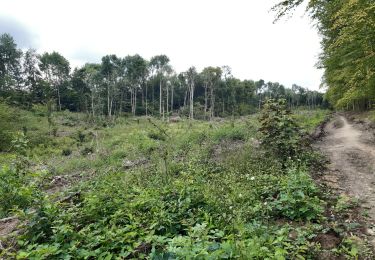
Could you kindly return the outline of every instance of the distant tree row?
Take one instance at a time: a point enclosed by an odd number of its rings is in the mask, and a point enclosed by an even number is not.
[[[113,55],[104,56],[100,64],[88,63],[71,71],[69,61],[57,52],[38,54],[32,49],[22,52],[9,34],[2,34],[0,38],[0,97],[9,103],[30,108],[33,104],[55,102],[56,111],[66,109],[88,113],[94,117],[100,115],[111,117],[123,114],[142,115],[155,115],[164,118],[173,114],[187,115],[191,118],[210,119],[217,116],[243,115],[255,112],[266,98],[286,98],[290,107],[306,106],[312,108],[324,105],[323,94],[316,91],[312,91],[296,85],[289,89],[278,83],[248,80],[240,80],[232,76],[231,70],[228,66],[218,67],[206,67],[200,73],[193,66],[184,72],[176,73],[171,66],[169,58],[165,55],[158,55],[146,60],[139,55],[127,56],[123,58]]]
[[[320,59],[319,66],[325,69],[323,85],[328,85],[327,98],[335,107],[355,110],[372,108],[375,101],[375,0],[283,0],[273,8],[277,13],[277,18],[282,17],[304,2],[307,2],[307,9],[310,13],[313,20],[317,22],[317,28],[322,38],[321,42],[322,52]]]

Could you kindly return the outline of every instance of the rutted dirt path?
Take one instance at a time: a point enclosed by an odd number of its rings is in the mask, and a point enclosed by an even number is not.
[[[341,193],[346,194],[359,200],[361,206],[367,211],[369,223],[369,228],[373,227],[375,223],[375,147],[368,143],[370,133],[361,130],[350,124],[346,118],[338,114],[331,122],[326,125],[325,130],[326,135],[321,141],[317,143],[318,148],[328,157],[330,162],[327,171],[323,177],[325,182],[332,188],[336,189]],[[372,236],[374,235],[372,229],[369,230]],[[375,239],[373,243],[375,246]]]

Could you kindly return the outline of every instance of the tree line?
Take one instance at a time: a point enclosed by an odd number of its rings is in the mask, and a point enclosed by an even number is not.
[[[336,108],[358,110],[368,109],[372,108],[375,102],[375,0],[283,0],[273,8],[277,13],[277,19],[286,15],[304,2],[307,2],[307,10],[316,24],[316,26],[322,38],[321,42],[322,50],[319,60],[319,67],[324,68],[323,84],[328,87],[327,98]]]
[[[285,98],[290,107],[306,106],[312,108],[326,105],[323,94],[317,91],[312,91],[297,85],[287,88],[276,82],[267,82],[263,80],[240,80],[233,76],[230,67],[226,66],[218,67],[209,66],[198,72],[194,66],[183,72],[177,73],[170,64],[170,59],[165,55],[157,55],[148,60],[137,54],[124,57],[109,55],[103,56],[100,63],[88,63],[72,71],[68,60],[57,52],[38,54],[33,48],[24,52],[18,48],[12,36],[4,33],[0,38],[0,97],[6,102],[25,107],[30,107],[34,104],[42,104],[53,103],[56,110],[60,111],[66,109],[73,111],[85,112],[93,117],[98,116],[106,116],[111,117],[124,114],[137,115],[152,115],[164,118],[174,114],[184,115],[190,118],[211,119],[216,116],[243,115],[255,112],[267,98]]]

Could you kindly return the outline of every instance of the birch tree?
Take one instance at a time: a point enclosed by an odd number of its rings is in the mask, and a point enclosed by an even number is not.
[[[193,66],[194,67],[190,67],[186,73],[190,96],[189,94],[189,106],[190,104],[189,111],[189,119],[192,120],[194,119],[194,92],[196,81],[198,75],[195,67]]]
[[[167,68],[168,68],[169,58],[165,55],[158,55],[153,57],[152,57],[150,61],[150,66],[152,66],[156,72],[159,78],[159,112],[160,116],[164,116],[163,109],[163,92],[162,83],[164,78],[164,74]]]

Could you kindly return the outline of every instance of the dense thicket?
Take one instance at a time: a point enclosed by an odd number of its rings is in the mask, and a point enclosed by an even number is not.
[[[323,50],[320,56],[319,66],[325,69],[323,84],[328,86],[327,97],[331,103],[338,108],[355,109],[362,109],[371,108],[374,103],[375,97],[375,1],[371,0],[287,0],[281,2],[274,8],[277,12],[277,18],[281,17],[304,2],[308,2],[308,10],[313,18],[317,23],[317,27],[322,37],[321,45]]]
[[[228,66],[218,67],[206,67],[200,73],[193,67],[189,68],[186,72],[176,73],[170,64],[169,58],[165,55],[159,55],[152,57],[149,61],[136,54],[122,58],[115,55],[104,56],[100,64],[87,64],[71,71],[69,61],[57,52],[37,54],[35,50],[29,50],[23,53],[17,46],[10,34],[2,34],[0,38],[0,96],[8,102],[28,107],[38,103],[46,104],[51,101],[57,110],[67,110],[85,112],[94,117],[98,115],[114,116],[126,113],[134,115],[156,115],[163,117],[176,113],[194,118],[209,119],[216,116],[237,115],[242,115],[254,112],[266,98],[277,98],[282,97],[287,99],[289,106],[306,106],[313,107],[320,106],[324,103],[322,94],[316,91],[311,91],[296,85],[289,89],[278,83],[248,80],[240,80],[232,76],[231,70]]]

